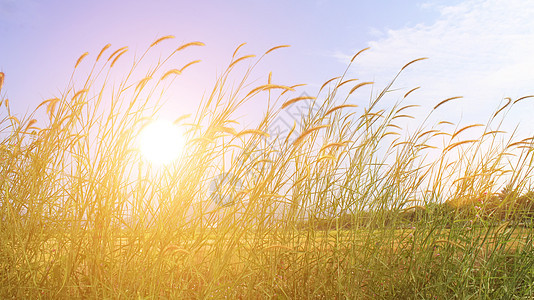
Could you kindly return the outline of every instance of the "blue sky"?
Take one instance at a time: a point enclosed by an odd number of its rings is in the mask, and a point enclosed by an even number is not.
[[[384,86],[404,64],[418,57],[430,57],[406,70],[394,87],[405,91],[417,86],[422,86],[409,101],[430,108],[444,98],[461,95],[465,98],[440,110],[440,116],[457,121],[461,119],[469,123],[484,122],[505,97],[516,98],[534,93],[534,2],[518,0],[439,1],[435,0],[415,1],[281,1],[68,1],[0,0],[0,70],[6,74],[2,95],[9,98],[13,114],[25,115],[43,100],[58,95],[66,86],[77,58],[87,50],[93,60],[99,50],[109,42],[115,47],[130,46],[130,55],[143,51],[156,37],[173,34],[179,43],[199,40],[205,43],[206,47],[193,50],[190,55],[203,61],[189,76],[197,85],[180,100],[195,108],[203,91],[211,86],[219,72],[226,67],[236,46],[243,42],[247,43],[244,53],[260,54],[274,45],[291,44],[291,48],[281,50],[264,61],[258,74],[266,74],[272,70],[275,82],[288,84],[307,83],[310,94],[327,79],[342,74],[351,56],[361,49],[370,46],[370,50],[360,57],[348,75],[366,81],[376,81],[375,91]],[[526,128],[525,134],[532,134],[534,104],[527,100],[510,112],[510,128],[519,122]]]

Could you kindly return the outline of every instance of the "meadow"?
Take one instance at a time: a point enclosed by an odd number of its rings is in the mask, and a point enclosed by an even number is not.
[[[246,46],[236,48],[230,63],[199,102],[195,115],[177,115],[173,123],[185,130],[185,144],[182,155],[170,164],[155,165],[143,158],[136,138],[165,107],[165,92],[199,62],[195,60],[176,67],[172,58],[205,46],[200,41],[180,45],[152,65],[143,64],[161,44],[175,42],[170,35],[157,40],[131,62],[131,67],[118,83],[113,78],[114,67],[127,60],[128,48],[105,47],[95,56],[82,54],[63,93],[40,104],[33,113],[20,118],[11,113],[8,99],[1,98],[0,169],[0,298],[43,298],[236,299],[525,299],[534,297],[533,235],[534,197],[530,180],[534,166],[533,140],[499,130],[510,108],[533,97],[505,98],[485,124],[457,124],[448,120],[429,121],[435,112],[464,99],[451,97],[420,108],[408,102],[418,88],[402,91],[394,90],[395,78],[365,101],[354,101],[356,95],[368,95],[373,82],[347,78],[348,71],[325,82],[315,95],[303,94],[304,85],[273,82],[271,74],[265,74],[265,83],[252,83],[251,75],[264,56],[284,49],[285,45],[271,48],[259,57],[241,54]],[[236,117],[253,101],[260,101],[268,106],[253,127],[244,127]],[[285,111],[298,108],[300,116],[286,131],[275,131]],[[416,58],[399,70],[399,77],[406,68],[415,68],[423,58]],[[413,117],[414,109],[428,109],[427,119]],[[394,105],[383,105],[384,98],[396,93]],[[404,130],[407,119],[418,124],[415,130]],[[350,63],[355,65],[365,49],[355,55]]]

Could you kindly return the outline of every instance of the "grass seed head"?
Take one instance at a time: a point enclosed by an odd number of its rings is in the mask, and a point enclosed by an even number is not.
[[[74,68],[76,69],[81,62],[81,61],[90,53],[86,52],[82,54],[78,59],[76,63]]]
[[[317,97],[305,96],[300,96],[302,97],[297,97],[289,100],[282,104],[281,109],[284,109],[292,104],[293,104],[300,101],[305,100],[315,100],[316,98]]]
[[[129,50],[127,46],[123,46],[125,47],[122,47],[118,49],[110,55],[107,61],[109,61],[117,54],[123,51]],[[101,53],[106,49],[107,49],[107,44],[106,47],[105,46]]]
[[[194,64],[200,63],[202,61],[200,60],[194,60],[196,61],[192,61],[187,64],[180,69],[179,72],[182,73],[183,73],[184,70]]]
[[[294,146],[297,146],[301,144],[305,139],[308,136],[312,133],[321,129],[331,127],[331,125],[327,124],[323,125],[320,125],[307,130],[300,135],[293,143]]]
[[[289,45],[278,45],[280,46],[276,46],[272,48],[267,51],[266,51],[264,55],[266,55],[273,51],[277,50],[278,49],[289,47],[291,46]]]
[[[183,45],[176,49],[175,52],[177,52],[185,49],[192,46],[205,46],[204,42],[196,41],[195,42],[191,42]]]
[[[172,35],[166,35],[168,36],[164,36],[159,38],[151,44],[149,48],[151,48],[155,46],[161,42],[165,40],[172,39],[176,38]]]
[[[181,71],[177,69],[172,69],[168,71],[161,77],[160,81],[161,80],[162,81],[163,80],[169,76],[172,75],[180,75],[181,73]]]
[[[371,85],[375,83],[373,82],[363,82],[361,83],[360,83],[355,86],[349,91],[349,95],[351,95],[353,92],[361,87],[365,86],[366,85]]]
[[[414,63],[420,61],[428,59],[428,57],[421,57],[423,58],[419,58],[411,61],[402,67],[401,70],[402,71],[409,66]]]
[[[110,68],[112,68],[121,56],[125,54],[128,50],[126,46],[126,49],[123,50],[119,53],[117,55],[113,60],[110,66]]]
[[[336,76],[338,77],[334,77],[328,80],[324,83],[323,84],[319,90],[319,93],[330,83],[335,80],[340,78],[340,76]]]
[[[107,44],[102,48],[97,57],[96,61],[99,61],[100,58],[105,51],[110,47],[111,47],[111,44],[107,43],[109,44]]]
[[[437,104],[434,108],[434,110],[441,106],[442,105],[452,100],[459,99],[463,98],[463,96],[454,96],[456,97],[451,97],[444,100],[443,100]]]
[[[350,62],[352,63],[356,58],[358,56],[362,53],[370,49],[370,47],[366,47],[368,48],[365,48],[356,53],[356,54],[352,57]]]
[[[408,97],[411,93],[419,89],[421,87],[416,87],[412,89],[407,92],[403,97],[404,98]]]

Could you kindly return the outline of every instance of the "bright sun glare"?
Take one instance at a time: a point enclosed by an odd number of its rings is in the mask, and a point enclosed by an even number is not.
[[[162,165],[170,163],[179,157],[183,150],[185,143],[183,129],[169,121],[163,120],[157,120],[147,125],[141,132],[139,136],[139,144],[142,155],[147,161],[157,165]]]

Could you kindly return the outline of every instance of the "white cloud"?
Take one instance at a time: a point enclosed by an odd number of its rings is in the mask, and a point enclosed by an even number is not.
[[[353,69],[355,77],[368,80],[373,79],[382,86],[395,75],[405,63],[420,57],[430,57],[407,68],[395,86],[409,89],[419,85],[423,87],[414,94],[411,101],[431,107],[445,98],[461,95],[465,98],[443,107],[440,116],[457,122],[462,114],[467,123],[486,121],[505,96],[515,98],[534,93],[534,1],[514,0],[475,0],[447,6],[441,5],[423,5],[425,9],[439,9],[440,17],[430,25],[419,24],[415,26],[388,30],[382,38],[369,42],[371,49],[358,58]],[[509,118],[516,125],[518,121],[529,130],[525,134],[534,134],[534,117],[534,100],[526,100],[513,109]],[[337,56],[346,61],[352,56],[346,55]]]

